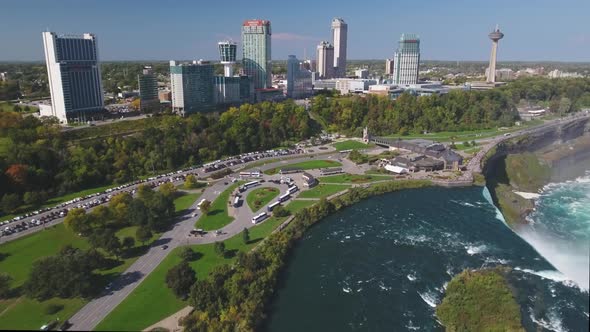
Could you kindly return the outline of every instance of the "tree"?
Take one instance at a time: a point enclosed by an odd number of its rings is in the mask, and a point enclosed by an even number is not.
[[[244,244],[248,244],[250,241],[250,237],[249,230],[246,228],[244,228],[242,232],[242,237]]]
[[[200,210],[201,210],[203,214],[207,215],[210,211],[211,207],[211,202],[207,200],[206,200],[202,202],[200,206]]]
[[[167,272],[166,279],[167,286],[172,289],[172,290],[177,297],[182,299],[186,299],[191,290],[191,286],[195,283],[196,279],[196,275],[195,271],[191,268],[186,260],[183,260],[180,264],[176,265]]]
[[[88,222],[88,217],[84,208],[74,208],[69,211],[64,220],[64,226],[68,229],[75,233],[88,234],[91,228]]]
[[[572,104],[571,100],[570,99],[566,97],[562,97],[559,104],[559,112],[562,116],[563,115],[570,112]]]
[[[187,189],[193,189],[201,187],[200,183],[199,183],[194,175],[190,174],[186,177],[186,179],[184,183],[184,188]]]
[[[222,257],[224,257],[226,253],[226,249],[225,245],[223,241],[221,242],[215,241],[214,246],[214,250],[216,254]]]
[[[135,240],[133,237],[129,236],[123,238],[122,245],[124,248],[128,250],[134,247],[135,245]]]
[[[10,286],[12,281],[12,277],[9,275],[5,273],[0,273],[0,299],[4,299],[8,297],[10,295],[10,291],[11,287]]]
[[[23,195],[23,199],[24,203],[30,205],[34,207],[40,206],[44,201],[44,197],[43,196],[40,192],[32,191],[31,192],[27,192]]]
[[[193,260],[195,256],[195,254],[193,250],[189,247],[182,247],[184,248],[180,251],[179,256],[185,261],[189,262]]]
[[[163,194],[166,197],[173,197],[176,192],[177,192],[177,189],[172,182],[167,182],[159,186],[159,192]]]
[[[5,194],[0,202],[0,205],[5,213],[11,213],[15,211],[21,204],[21,201],[19,195],[15,193],[11,194]]]
[[[274,216],[279,218],[288,216],[290,214],[289,210],[288,210],[281,205],[277,205],[273,210],[273,216]]]
[[[140,107],[141,101],[138,97],[137,99],[135,99],[131,102],[131,106],[135,111],[140,110]]]
[[[144,226],[141,226],[137,229],[136,234],[136,239],[144,245],[146,244],[144,243],[151,239],[152,235],[152,233],[150,229]]]

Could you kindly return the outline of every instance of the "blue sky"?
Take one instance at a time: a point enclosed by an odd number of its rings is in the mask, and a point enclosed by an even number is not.
[[[371,0],[359,1],[337,0],[302,0],[298,1],[236,0],[207,1],[145,0],[0,0],[0,60],[43,60],[41,32],[47,29],[59,33],[73,33],[94,32],[98,37],[101,61],[120,60],[217,59],[216,41],[230,37],[239,42],[241,22],[246,19],[261,18],[271,20],[273,35],[272,59],[286,59],[290,53],[302,58],[306,48],[308,57],[315,57],[315,47],[319,40],[330,40],[330,22],[333,17],[342,17],[349,24],[348,59],[384,59],[391,56],[401,33],[416,33],[421,36],[422,59],[451,60],[485,60],[489,57],[490,45],[487,35],[497,23],[506,36],[500,41],[499,60],[529,60],[590,61],[590,0],[498,0],[494,1],[466,0]]]

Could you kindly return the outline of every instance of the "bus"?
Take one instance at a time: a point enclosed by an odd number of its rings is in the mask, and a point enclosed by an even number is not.
[[[295,185],[291,187],[287,190],[288,195],[289,194],[292,194],[298,191],[298,187]]]
[[[260,171],[253,171],[251,172],[247,171],[242,171],[244,172],[240,172],[240,177],[260,177],[261,175]]]
[[[205,200],[206,199],[203,199],[198,203],[197,208],[198,209],[200,209],[200,207]]]
[[[241,192],[246,190],[252,187],[254,187],[260,185],[260,181],[251,181],[253,182],[249,182],[241,186],[240,189]]]
[[[267,206],[267,211],[270,212],[277,206],[281,204],[279,203],[281,202],[277,201]]]
[[[268,216],[266,212],[263,212],[258,215],[254,216],[252,219],[252,223],[256,224],[257,223],[267,218]]]
[[[283,202],[288,200],[289,198],[290,200],[290,194],[288,193],[283,194],[285,195],[279,196],[279,202]]]
[[[233,206],[236,208],[239,207],[240,203],[240,196],[236,196],[234,200]]]

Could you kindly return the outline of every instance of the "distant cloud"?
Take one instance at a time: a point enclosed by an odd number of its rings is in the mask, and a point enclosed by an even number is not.
[[[321,39],[316,37],[311,36],[307,36],[293,33],[286,32],[283,32],[279,33],[273,33],[271,37],[275,40],[284,41],[318,41]]]

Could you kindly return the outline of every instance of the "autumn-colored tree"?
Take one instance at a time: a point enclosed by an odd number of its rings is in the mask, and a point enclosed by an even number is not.
[[[27,180],[27,176],[28,168],[26,165],[20,164],[13,164],[9,166],[5,172],[5,175],[15,184],[19,186],[26,186]]]

